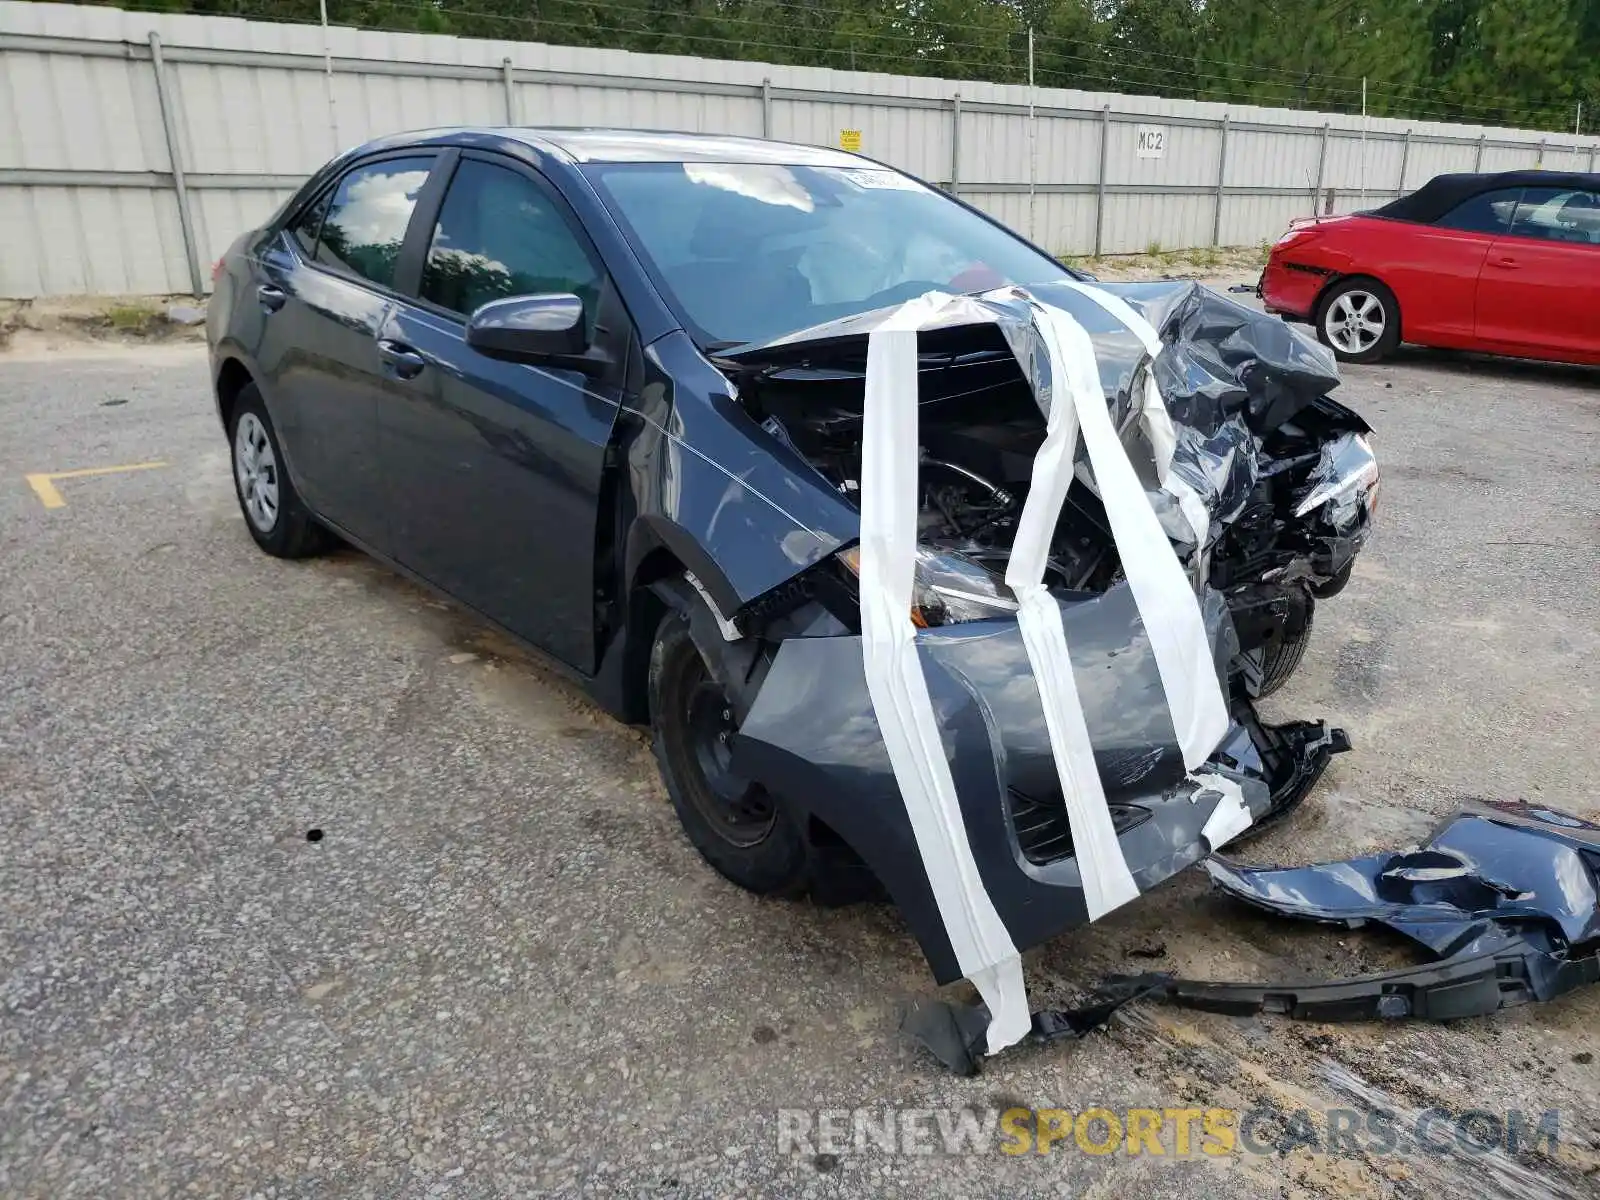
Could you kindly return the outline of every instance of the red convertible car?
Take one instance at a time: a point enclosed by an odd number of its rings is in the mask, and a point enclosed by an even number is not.
[[[1314,324],[1318,336],[1342,361],[1375,362],[1403,343],[1578,363],[1600,363],[1600,175],[1524,171],[1498,174],[1439,175],[1417,191],[1369,212],[1297,219],[1273,247],[1259,289],[1268,311]]]

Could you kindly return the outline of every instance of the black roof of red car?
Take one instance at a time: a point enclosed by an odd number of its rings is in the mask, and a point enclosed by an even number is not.
[[[1523,187],[1546,187],[1569,190],[1584,190],[1600,192],[1600,173],[1570,173],[1536,170],[1496,173],[1464,173],[1438,175],[1414,192],[1371,211],[1369,215],[1417,222],[1430,222],[1438,219],[1469,198],[1484,192]]]

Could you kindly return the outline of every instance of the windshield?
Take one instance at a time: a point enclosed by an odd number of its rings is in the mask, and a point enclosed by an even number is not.
[[[591,167],[588,174],[633,241],[658,284],[701,346],[722,347],[769,339],[802,328],[907,300],[933,289],[962,293],[1015,284],[1037,284],[1071,278],[1063,266],[941,193],[888,169],[690,162],[609,164]]]

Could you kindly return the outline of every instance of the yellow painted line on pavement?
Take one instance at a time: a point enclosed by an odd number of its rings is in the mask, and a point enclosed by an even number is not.
[[[46,509],[64,508],[66,501],[55,484],[57,480],[61,480],[163,468],[169,465],[165,460],[140,463],[78,469],[58,472],[26,474],[25,478]]]

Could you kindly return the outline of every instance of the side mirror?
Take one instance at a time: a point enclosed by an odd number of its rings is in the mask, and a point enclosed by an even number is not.
[[[466,343],[486,356],[514,362],[544,362],[556,357],[582,355],[586,349],[583,303],[574,294],[543,294],[508,298],[486,302],[471,314],[466,327]]]

